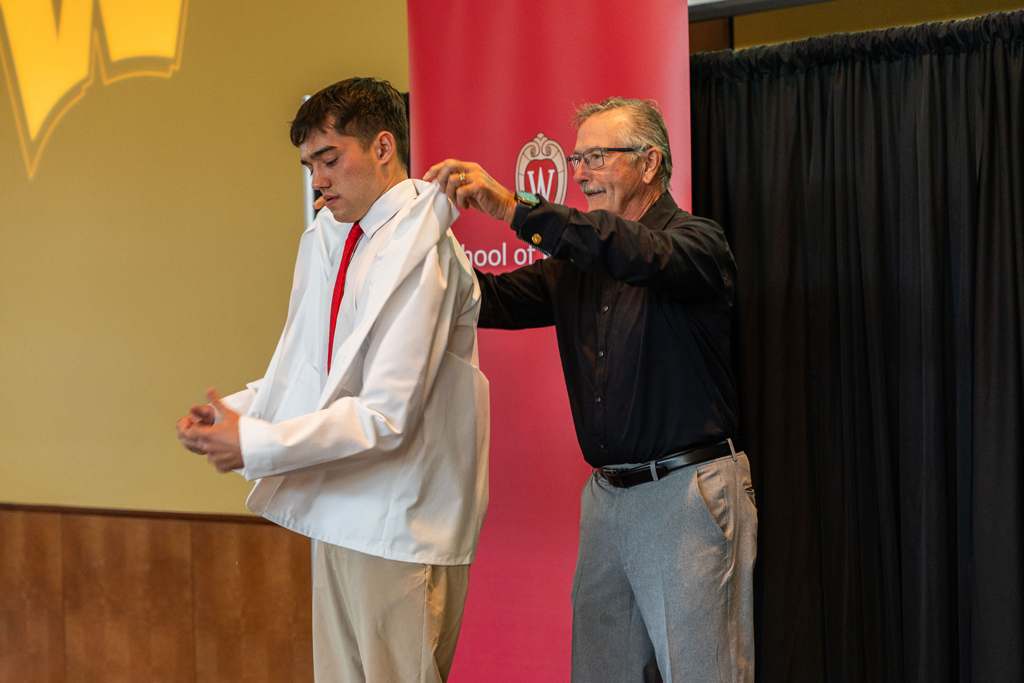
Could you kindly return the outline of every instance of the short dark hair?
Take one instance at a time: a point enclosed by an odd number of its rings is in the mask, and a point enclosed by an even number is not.
[[[297,147],[304,143],[314,131],[327,132],[332,128],[339,134],[354,136],[366,150],[380,132],[388,131],[395,137],[397,158],[408,170],[409,148],[409,127],[404,98],[388,81],[371,78],[356,77],[340,81],[321,90],[302,104],[290,126],[290,141]]]

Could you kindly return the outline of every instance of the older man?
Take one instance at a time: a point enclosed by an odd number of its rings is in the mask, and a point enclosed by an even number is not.
[[[498,276],[477,272],[483,294],[480,327],[518,329],[554,325],[578,440],[586,461],[596,469],[583,488],[579,555],[572,590],[573,618],[572,679],[581,683],[641,681],[692,682],[753,681],[752,574],[756,549],[756,512],[747,459],[732,443],[738,427],[736,390],[729,365],[730,324],[736,266],[721,227],[678,208],[668,191],[672,167],[666,128],[654,102],[612,98],[577,111],[578,143],[568,160],[589,205],[586,213],[503,188],[478,165],[449,159],[427,171],[459,206],[476,208],[510,224],[518,236],[553,257]]]
[[[246,502],[249,510],[318,541],[313,581],[313,652],[316,683],[375,683],[386,680],[443,683],[448,677],[461,624],[470,571],[487,502],[488,401],[486,380],[478,369],[476,339],[479,291],[464,254],[448,228],[456,212],[437,186],[407,179],[408,127],[403,98],[387,81],[354,77],[325,88],[300,106],[290,135],[327,206],[301,237],[286,325],[264,378],[221,402],[211,391],[211,406],[196,406],[178,422],[179,438],[189,450],[207,455],[220,472],[234,469],[257,484]]]

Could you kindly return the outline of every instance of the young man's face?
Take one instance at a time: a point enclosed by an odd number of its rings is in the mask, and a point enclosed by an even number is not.
[[[378,148],[376,141],[364,150],[357,138],[347,135],[341,135],[332,128],[326,132],[314,131],[300,147],[301,161],[312,173],[312,187],[323,195],[326,205],[338,222],[353,223],[361,219],[387,188],[387,179],[377,158]]]

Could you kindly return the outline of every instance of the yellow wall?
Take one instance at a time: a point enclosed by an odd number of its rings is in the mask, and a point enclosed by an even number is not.
[[[303,95],[351,75],[377,75],[408,91],[406,4],[401,0],[313,0],[246,3],[192,0],[187,6],[179,68],[168,77],[130,77],[104,84],[100,73],[52,129],[30,179],[10,92],[18,83],[0,85],[0,502],[239,513],[250,485],[234,474],[218,475],[202,458],[182,450],[175,437],[174,423],[211,383],[227,393],[262,375],[283,324],[298,238],[303,228],[301,166],[286,129]],[[63,0],[61,10],[69,27],[73,10],[87,17],[94,0]],[[107,64],[108,77],[153,64],[143,60]],[[3,0],[0,6],[10,18],[15,4],[38,3],[52,9],[51,0]],[[7,72],[11,72],[12,41],[0,31]],[[95,0],[109,16],[122,0]]]
[[[733,25],[734,49],[763,45],[767,45],[836,33],[865,31],[905,25],[969,18],[992,12],[1021,9],[1024,5],[1021,1],[1011,2],[1004,0],[932,0],[927,2],[920,0],[835,0],[819,4],[784,9],[736,17]]]

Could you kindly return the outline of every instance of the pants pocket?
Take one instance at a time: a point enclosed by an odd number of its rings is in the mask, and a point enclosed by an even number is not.
[[[729,534],[729,526],[728,522],[729,510],[726,492],[726,483],[720,466],[716,461],[697,467],[694,479],[699,499],[703,504],[703,510],[722,536],[727,538]]]

